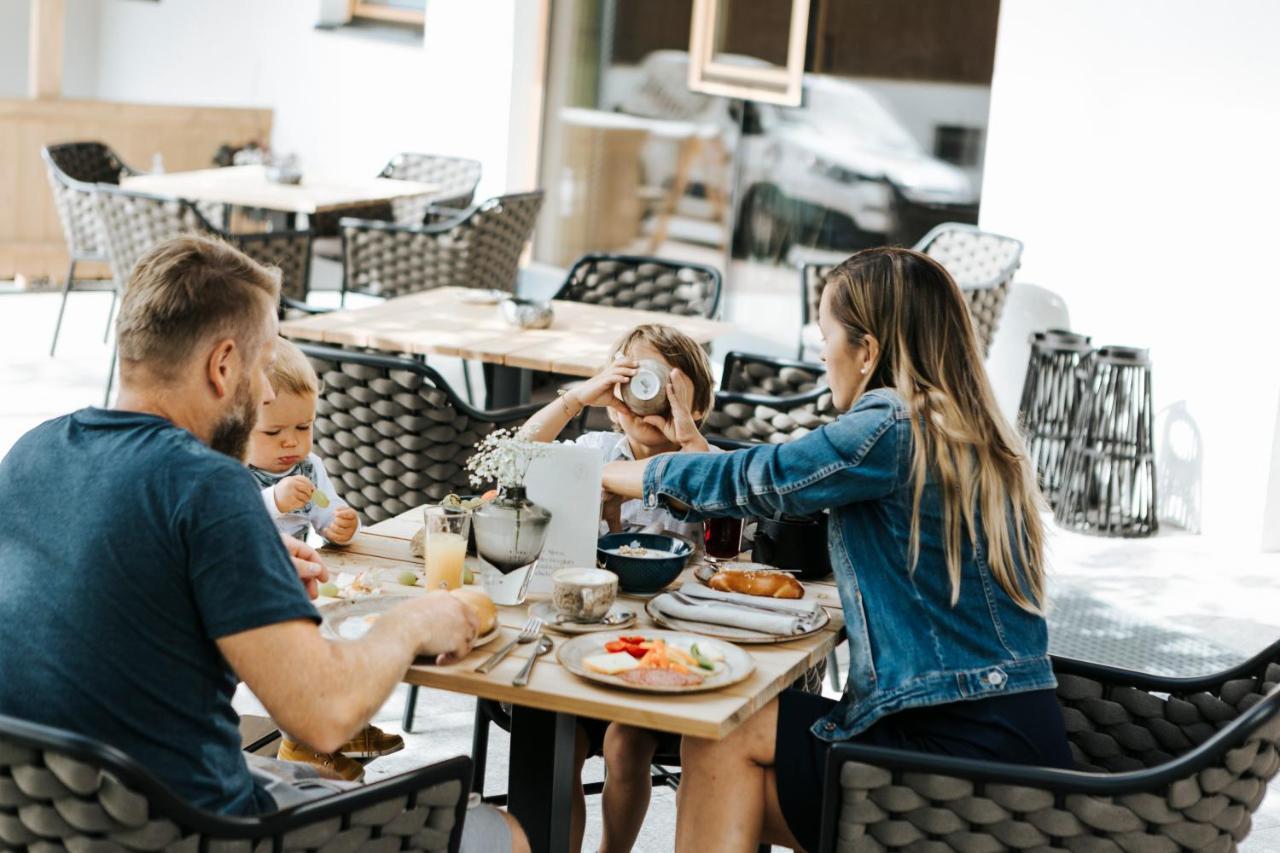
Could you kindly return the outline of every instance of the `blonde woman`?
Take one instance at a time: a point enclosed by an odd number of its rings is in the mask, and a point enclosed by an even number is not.
[[[851,660],[846,692],[838,702],[789,690],[721,742],[685,738],[678,808],[677,850],[754,850],[760,840],[807,851],[817,848],[823,765],[829,744],[845,740],[966,757],[1059,767],[1071,764],[1047,648],[1044,602],[1044,557],[1038,493],[1021,443],[996,407],[962,295],[946,271],[923,253],[885,247],[859,252],[830,272],[818,315],[834,405],[846,414],[828,426],[789,444],[714,455],[676,454],[606,466],[605,487],[684,517],[801,515],[830,508],[830,554],[843,606]]]

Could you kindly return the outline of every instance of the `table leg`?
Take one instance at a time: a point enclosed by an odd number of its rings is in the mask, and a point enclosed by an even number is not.
[[[483,365],[486,388],[486,408],[491,410],[516,406],[528,401],[532,394],[532,373],[528,370],[486,363]]]
[[[518,706],[513,706],[508,789],[508,809],[520,822],[527,835],[534,853],[560,853],[569,849],[572,789],[579,782],[574,776],[574,755],[577,718],[571,714],[556,713]]]

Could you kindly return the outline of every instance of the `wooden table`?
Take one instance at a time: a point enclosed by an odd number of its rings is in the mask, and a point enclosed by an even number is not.
[[[832,616],[828,625],[816,635],[782,644],[741,646],[751,653],[757,669],[748,679],[720,690],[682,696],[661,696],[598,686],[571,674],[557,662],[554,650],[537,661],[527,688],[512,687],[510,681],[529,655],[532,644],[518,646],[503,663],[484,676],[473,672],[475,666],[516,635],[527,619],[527,607],[499,607],[502,637],[451,666],[415,665],[406,673],[405,682],[513,704],[508,806],[529,834],[534,852],[567,850],[573,775],[574,732],[578,716],[623,722],[660,731],[712,739],[722,739],[809,669],[821,662],[837,644],[843,623],[836,589],[831,582],[810,583]],[[420,568],[421,562],[410,554],[410,540],[421,524],[420,508],[362,530],[349,547],[321,551],[330,570],[354,572],[372,568],[403,570],[407,564]],[[643,599],[621,596],[640,616],[634,629],[638,633],[655,628],[645,614]],[[548,631],[557,647],[570,638]]]
[[[434,193],[439,187],[431,184],[385,178],[332,178],[304,173],[302,181],[295,185],[275,183],[267,179],[265,167],[257,164],[171,173],[139,175],[122,178],[123,189],[197,201],[221,203],[226,205],[310,215],[325,211],[386,201],[396,198]]]
[[[534,370],[584,377],[595,375],[608,360],[611,348],[622,335],[639,324],[660,323],[675,327],[699,343],[707,343],[733,329],[732,325],[703,318],[557,300],[553,302],[556,319],[550,328],[537,330],[515,328],[502,319],[499,306],[466,301],[477,293],[469,288],[445,287],[393,299],[372,306],[337,311],[281,323],[280,334],[293,339],[353,347],[365,347],[399,353],[443,355],[475,360],[509,369],[494,377],[494,387],[490,388],[490,406],[512,405],[527,396],[528,372]]]

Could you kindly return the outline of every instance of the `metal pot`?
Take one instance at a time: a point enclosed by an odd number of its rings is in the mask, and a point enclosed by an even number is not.
[[[797,572],[800,580],[817,580],[827,577],[832,571],[827,546],[827,513],[821,512],[811,516],[797,517],[785,517],[781,519],[758,519],[751,553],[753,561]]]

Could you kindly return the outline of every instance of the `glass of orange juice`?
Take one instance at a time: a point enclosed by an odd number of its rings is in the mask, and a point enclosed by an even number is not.
[[[461,587],[471,518],[471,511],[448,507],[427,505],[424,509],[424,552],[425,586],[429,589],[457,589]]]

